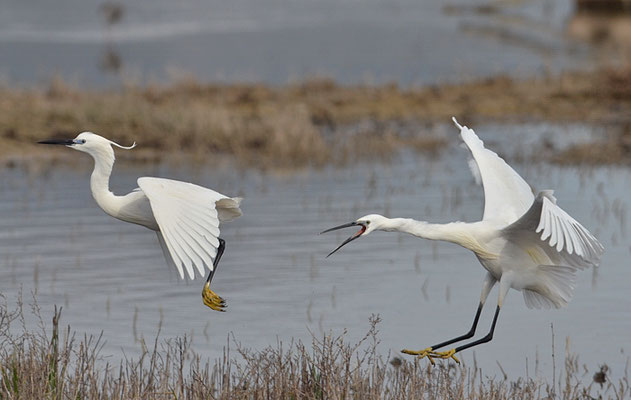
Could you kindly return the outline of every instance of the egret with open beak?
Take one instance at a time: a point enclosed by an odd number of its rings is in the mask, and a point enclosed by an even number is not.
[[[336,252],[341,248],[352,241],[357,239],[360,237],[368,235],[372,231],[381,227],[381,222],[383,221],[383,217],[379,216],[380,215],[371,214],[358,219],[358,220],[331,228],[324,231],[319,234],[321,234],[345,228],[358,226],[360,229],[327,255],[328,257]]]
[[[406,233],[422,239],[446,241],[457,244],[473,252],[486,271],[478,304],[471,328],[464,334],[418,350],[403,349],[402,353],[419,357],[426,357],[433,363],[433,358],[450,359],[459,362],[456,353],[491,341],[505,297],[511,288],[522,292],[526,306],[530,308],[560,308],[566,306],[572,298],[577,279],[576,274],[578,270],[597,267],[604,250],[602,244],[582,225],[559,206],[552,190],[545,190],[535,194],[528,183],[496,153],[486,148],[474,131],[454,120],[462,140],[471,152],[476,173],[483,185],[485,200],[482,220],[475,222],[454,222],[440,224],[406,218],[387,218],[376,214],[363,217],[354,222],[336,227],[322,233],[353,226],[361,226],[360,230],[344,242],[329,255],[334,253],[348,243],[375,230]],[[483,307],[491,290],[497,283],[499,287],[497,304],[490,329],[482,338],[465,343],[446,351],[436,350],[474,337]]]

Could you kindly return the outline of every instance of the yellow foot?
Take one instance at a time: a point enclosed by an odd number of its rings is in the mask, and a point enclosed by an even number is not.
[[[435,351],[430,347],[422,350],[417,351],[404,349],[402,353],[416,356],[420,359],[421,358],[427,357],[431,364],[435,365],[434,358],[449,359],[453,359],[456,363],[460,364],[459,359],[455,355],[456,351],[453,349],[446,351],[441,352],[439,351]]]
[[[427,356],[427,355],[433,351],[431,347],[429,347],[423,350],[419,350],[415,351],[416,350],[411,350],[405,349],[401,351],[402,353],[410,355],[415,355],[421,357]]]
[[[225,300],[211,290],[210,291],[210,286],[207,281],[204,286],[202,291],[202,295],[203,303],[210,308],[217,311],[226,312],[225,308],[227,307]]]
[[[453,359],[457,364],[461,364],[460,363],[459,359],[455,356],[456,351],[455,349],[451,349],[451,350],[441,352],[433,351],[431,355],[432,357],[446,359]]]
[[[405,354],[417,356],[420,359],[426,357],[427,357],[433,366],[435,363],[432,357],[433,351],[431,347],[421,350],[416,350],[418,351],[405,349],[401,351],[401,352]]]

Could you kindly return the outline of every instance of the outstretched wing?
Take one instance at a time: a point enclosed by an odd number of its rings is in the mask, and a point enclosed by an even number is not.
[[[471,152],[484,188],[485,202],[483,220],[492,220],[507,224],[514,222],[527,211],[534,199],[531,188],[516,171],[511,168],[507,163],[494,152],[485,148],[483,143],[472,129],[460,125],[454,117],[453,122],[460,128],[461,137]],[[469,163],[474,171],[473,163]]]
[[[219,244],[218,238],[220,233],[219,226],[220,220],[216,203],[224,199],[233,200],[223,195],[203,187],[189,183],[160,178],[144,177],[138,179],[138,185],[150,201],[151,207],[162,236],[161,245],[165,246],[182,279],[184,275],[185,268],[191,280],[195,278],[194,267],[203,278],[206,269],[213,271],[213,263]]]
[[[503,232],[508,235],[524,232],[531,232],[539,236],[540,240],[547,242],[552,250],[556,249],[566,265],[581,269],[591,266],[597,266],[604,249],[601,243],[584,227],[558,206],[556,204],[556,199],[553,195],[553,191],[548,190],[540,192],[527,212],[518,220],[505,228]]]

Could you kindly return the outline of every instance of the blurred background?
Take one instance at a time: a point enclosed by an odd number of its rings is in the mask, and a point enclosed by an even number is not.
[[[0,0],[0,292],[8,305],[36,301],[46,316],[55,304],[64,306],[63,322],[79,332],[103,336],[107,342],[100,353],[110,361],[137,354],[159,333],[164,338],[189,335],[195,352],[211,359],[220,357],[227,342],[234,340],[252,349],[347,329],[350,338],[361,338],[369,328],[368,317],[380,313],[381,351],[394,357],[401,348],[421,348],[468,330],[476,307],[484,271],[470,252],[449,244],[424,241],[397,234],[378,233],[354,243],[329,259],[324,256],[345,238],[345,233],[317,236],[319,231],[373,213],[438,222],[479,220],[484,197],[467,168],[468,151],[461,148],[451,116],[470,126],[537,190],[554,189],[560,205],[595,234],[607,248],[600,268],[580,273],[574,300],[562,311],[527,310],[518,292],[510,292],[493,342],[462,355],[465,363],[481,366],[486,375],[551,377],[551,350],[577,356],[586,381],[605,363],[613,380],[626,376],[631,348],[631,310],[627,302],[631,278],[628,210],[631,151],[631,3],[623,0],[422,0],[214,0],[105,2],[92,0],[30,1]],[[162,176],[203,184],[232,196],[244,196],[243,217],[221,228],[228,247],[213,286],[229,303],[228,313],[213,313],[200,302],[201,281],[183,282],[167,267],[153,233],[107,217],[92,200],[88,184],[92,160],[68,149],[39,148],[34,142],[51,137],[71,137],[88,129],[125,145],[139,143],[133,151],[120,150],[111,185],[117,195],[135,188],[137,176]],[[480,333],[489,328],[493,309],[482,315]]]
[[[54,3],[4,0],[0,17],[0,47],[3,57],[0,73],[9,84],[30,85],[48,83],[53,76],[88,87],[115,87],[126,81],[137,83],[161,83],[185,74],[206,82],[249,82],[283,84],[321,75],[341,83],[397,83],[408,86],[455,82],[502,73],[531,77],[535,75],[560,71],[565,68],[585,68],[616,63],[627,56],[619,50],[629,48],[628,19],[620,13],[628,10],[628,3],[622,0],[563,1],[537,0],[475,1],[341,0],[191,1],[115,2],[64,0]]]

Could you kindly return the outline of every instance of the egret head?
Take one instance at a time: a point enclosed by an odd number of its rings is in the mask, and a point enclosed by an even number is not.
[[[123,149],[131,149],[136,146],[135,142],[129,147],[122,146],[110,140],[91,132],[83,132],[73,139],[54,139],[39,141],[38,143],[43,144],[64,145],[73,149],[88,153],[93,156],[105,150],[111,151],[111,145],[113,145]]]
[[[326,256],[328,257],[350,242],[360,237],[365,236],[375,230],[384,229],[387,219],[387,218],[377,214],[371,214],[360,218],[355,221],[322,231],[321,234],[340,229],[350,227],[359,227],[359,231],[358,231],[347,239],[339,246]]]

